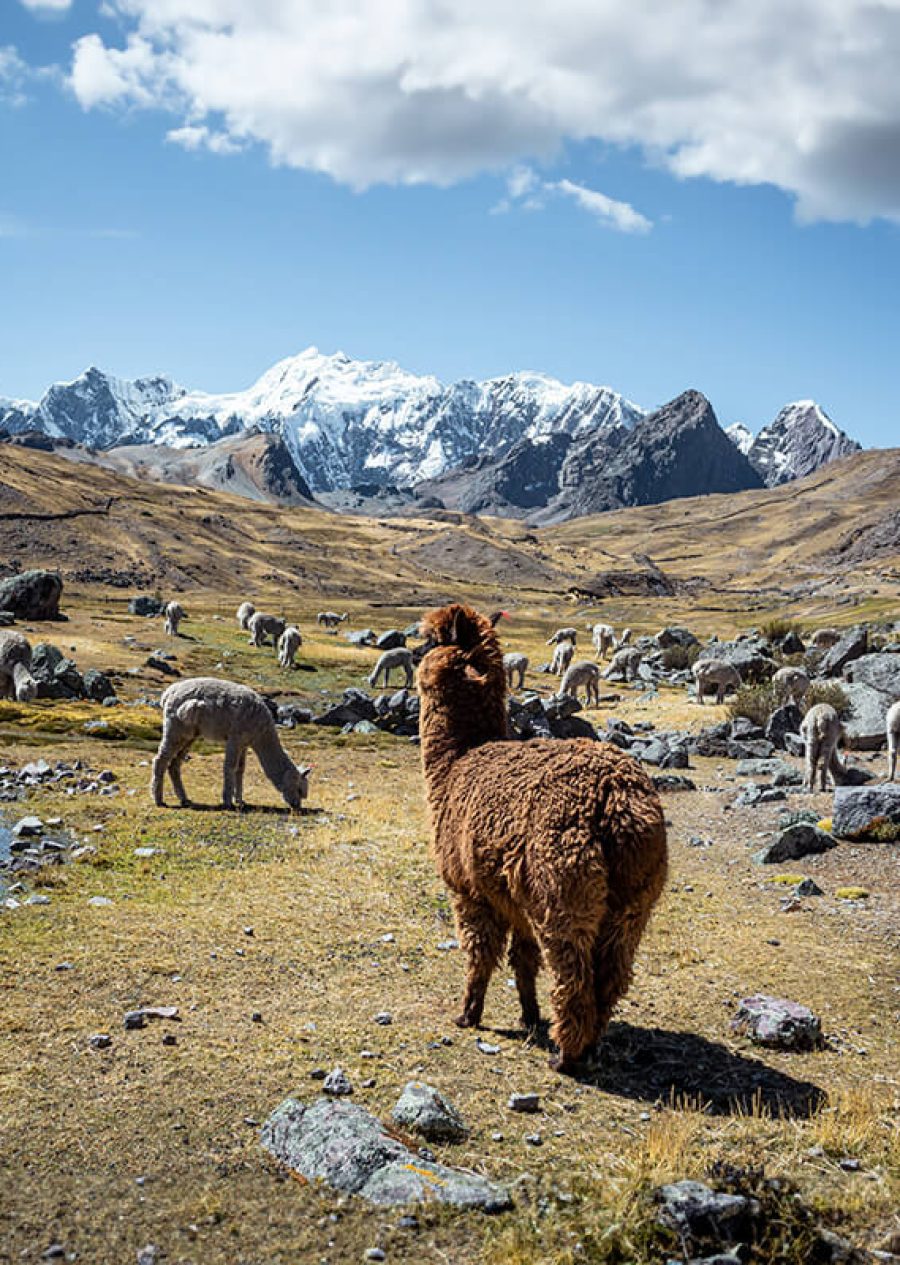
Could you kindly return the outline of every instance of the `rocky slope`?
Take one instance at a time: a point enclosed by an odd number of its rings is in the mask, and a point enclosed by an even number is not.
[[[837,427],[819,405],[810,399],[787,404],[778,414],[771,424],[763,428],[754,439],[741,423],[728,428],[728,436],[746,456],[767,486],[775,486],[810,474],[824,465],[860,450],[861,446]]]

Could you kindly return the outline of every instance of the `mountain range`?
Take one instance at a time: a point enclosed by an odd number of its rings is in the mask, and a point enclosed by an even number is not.
[[[246,431],[278,436],[296,470],[286,478],[281,444],[252,452],[250,485],[260,489],[259,469],[275,469],[289,496],[317,495],[341,509],[348,489],[360,489],[376,499],[409,488],[409,500],[473,512],[506,514],[538,521],[557,521],[587,513],[708,492],[725,492],[786,482],[860,448],[811,400],[788,405],[755,437],[741,424],[721,430],[709,400],[692,390],[650,414],[610,387],[578,382],[568,386],[540,373],[522,372],[481,381],[463,380],[445,386],[436,377],[412,375],[393,362],[365,362],[311,348],[272,366],[249,390],[224,395],[188,391],[164,375],[122,380],[93,367],[71,382],[55,384],[36,402],[0,398],[0,429],[13,436],[33,432],[92,451],[128,449],[128,460],[147,477],[222,482],[228,462],[190,458],[182,450],[215,447],[226,439],[232,467]],[[141,455],[147,445],[160,451]]]

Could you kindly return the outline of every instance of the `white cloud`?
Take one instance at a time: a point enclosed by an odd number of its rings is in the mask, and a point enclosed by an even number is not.
[[[13,45],[0,46],[0,104],[19,106],[26,101],[24,86],[30,74],[28,65],[22,59]]]
[[[63,13],[69,10],[72,4],[72,0],[19,0],[26,9],[37,12],[50,13]]]
[[[214,153],[225,155],[238,152],[241,147],[228,133],[221,131],[214,131],[204,125],[187,124],[166,133],[166,140],[179,145],[189,151],[207,149]]]
[[[154,105],[178,112],[187,127],[206,127],[240,145],[254,140],[267,147],[274,162],[327,173],[358,188],[377,181],[448,184],[486,170],[498,171],[554,157],[566,143],[592,141],[636,147],[681,177],[777,186],[796,198],[799,217],[867,220],[900,212],[900,0],[629,0],[452,0],[144,0],[109,0],[130,32],[124,49],[111,48],[94,34],[76,44],[70,83],[82,105]],[[584,206],[615,221],[615,207]]]
[[[624,233],[647,233],[652,227],[651,221],[626,202],[614,200],[600,192],[565,179],[554,183],[551,187],[568,197],[603,223]]]

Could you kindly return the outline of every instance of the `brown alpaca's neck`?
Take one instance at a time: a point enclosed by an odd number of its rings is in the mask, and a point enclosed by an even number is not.
[[[420,739],[427,797],[432,808],[441,800],[444,783],[455,761],[472,749],[488,742],[506,739],[509,733],[504,693],[502,689],[490,699],[467,697],[465,693],[458,697],[422,698],[420,713]]]

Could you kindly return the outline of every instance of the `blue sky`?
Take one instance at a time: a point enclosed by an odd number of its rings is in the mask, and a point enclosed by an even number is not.
[[[880,60],[840,79],[844,117],[828,117],[822,101],[835,93],[788,60],[766,95],[789,80],[803,147],[766,102],[703,83],[711,98],[694,106],[699,81],[658,91],[670,62],[647,68],[637,29],[585,29],[582,43],[608,49],[615,34],[618,63],[634,58],[627,74],[608,63],[602,96],[591,97],[599,69],[579,65],[578,42],[551,50],[539,30],[507,60],[501,0],[492,29],[454,29],[452,46],[406,26],[386,0],[387,30],[309,34],[309,0],[270,0],[282,16],[272,30],[233,24],[235,0],[137,0],[99,7],[94,0],[4,0],[0,26],[0,227],[0,395],[37,397],[51,381],[73,377],[90,362],[127,377],[162,370],[191,388],[242,389],[274,361],[312,344],[363,358],[393,358],[409,369],[451,379],[533,367],[563,378],[605,382],[649,408],[692,386],[709,395],[723,424],[741,419],[757,430],[789,399],[815,397],[842,427],[868,445],[900,444],[897,375],[900,192],[880,177],[886,155],[875,153],[861,166],[869,131],[845,142],[848,125],[877,107],[900,135],[900,107],[879,78]],[[410,65],[403,41],[428,47],[406,114],[381,95],[385,65]],[[325,80],[309,70],[311,56],[384,39],[383,63],[360,79],[358,53]],[[765,26],[711,31],[730,78],[729,57],[771,59]],[[819,32],[826,55],[832,39],[847,39],[845,25]],[[458,49],[478,49],[462,67]]]

